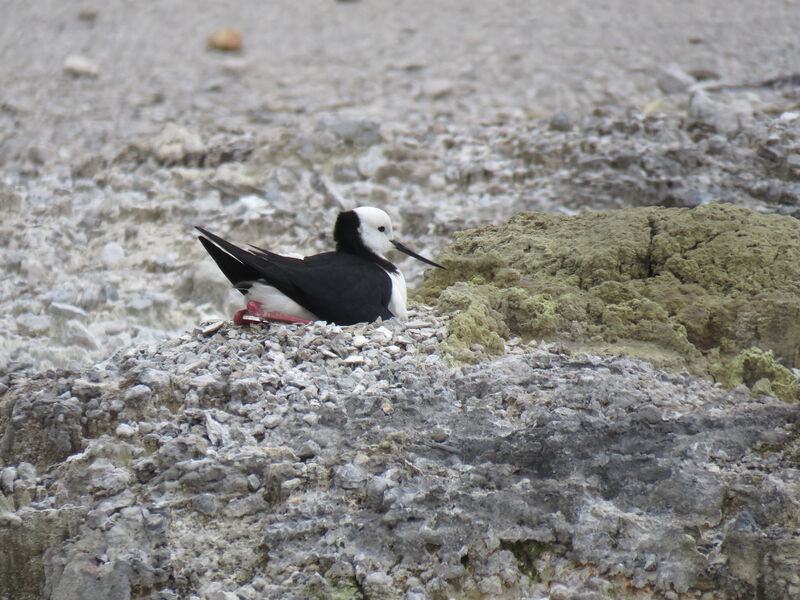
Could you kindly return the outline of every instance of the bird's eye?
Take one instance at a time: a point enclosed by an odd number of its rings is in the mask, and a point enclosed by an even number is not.
[[[385,226],[380,226],[379,228],[378,226],[378,231],[383,232],[385,232],[386,229]]]

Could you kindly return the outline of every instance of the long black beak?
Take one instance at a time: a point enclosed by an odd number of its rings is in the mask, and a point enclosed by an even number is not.
[[[415,258],[425,263],[438,268],[445,269],[446,268],[416,253],[401,243],[392,239],[391,242],[397,250]]]

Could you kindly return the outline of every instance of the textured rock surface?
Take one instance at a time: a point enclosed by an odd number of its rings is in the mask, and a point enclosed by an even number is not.
[[[738,207],[714,204],[690,209],[655,208],[593,213],[570,217],[533,213],[518,214],[506,225],[459,232],[440,258],[449,270],[431,273],[419,297],[438,302],[442,311],[460,310],[451,324],[449,345],[457,351],[479,342],[490,352],[502,349],[498,333],[509,333],[536,338],[560,335],[574,344],[643,357],[672,368],[686,368],[699,375],[713,374],[729,384],[754,383],[764,378],[778,384],[782,399],[798,400],[797,380],[785,368],[800,368],[800,222],[795,218],[761,214]],[[734,356],[754,346],[771,352],[783,366],[757,369],[764,375],[732,376]]]
[[[417,312],[407,328],[395,322],[348,328],[323,325],[235,330],[226,326],[207,338],[198,332],[153,348],[127,350],[85,372],[20,377],[2,399],[0,429],[3,435],[0,597],[68,599],[85,597],[126,598],[531,597],[675,597],[709,591],[707,598],[792,598],[800,594],[800,552],[797,460],[800,456],[800,405],[751,396],[743,386],[728,392],[685,375],[667,374],[636,360],[565,355],[513,341],[503,358],[454,370],[432,351],[445,334],[446,320]]]

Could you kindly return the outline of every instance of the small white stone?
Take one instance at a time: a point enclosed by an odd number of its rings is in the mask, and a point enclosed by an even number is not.
[[[352,345],[357,348],[361,348],[368,343],[368,339],[363,335],[354,335],[352,342]]]
[[[97,66],[94,62],[82,55],[71,55],[64,60],[63,67],[64,72],[75,77],[90,77],[94,78],[99,76],[99,70]]]
[[[115,433],[118,437],[125,438],[130,438],[135,434],[136,430],[130,425],[126,423],[121,423],[115,428]]]
[[[35,466],[31,463],[27,462],[21,462],[17,467],[17,477],[26,481],[34,482],[38,479]]]
[[[95,350],[99,348],[100,344],[98,340],[84,324],[75,319],[71,319],[64,323],[61,333],[61,340],[63,345],[68,346],[79,346],[91,350]]]
[[[118,242],[110,242],[104,246],[101,252],[101,260],[107,268],[112,268],[117,266],[125,259],[125,250]]]
[[[47,333],[51,327],[52,321],[50,317],[46,315],[38,315],[26,312],[19,315],[16,319],[17,327],[20,333],[34,336]]]
[[[38,260],[34,257],[30,256],[23,259],[20,265],[20,270],[21,272],[29,283],[44,282],[51,278],[51,272]]]
[[[662,92],[666,94],[682,93],[695,83],[694,78],[683,70],[678,64],[673,62],[660,68],[656,74],[657,83]]]
[[[363,581],[363,587],[367,590],[371,590],[375,595],[379,595],[380,592],[391,588],[394,582],[390,576],[382,572],[375,571],[367,574]],[[370,594],[371,597],[374,594]]]
[[[452,93],[454,89],[454,84],[452,80],[441,78],[432,78],[424,82],[422,88],[422,93],[427,96],[433,99],[441,99]]]
[[[235,213],[244,216],[261,216],[269,214],[271,207],[267,201],[261,197],[256,195],[247,195],[241,197],[231,208]]]
[[[281,483],[281,490],[285,492],[289,492],[301,486],[303,482],[302,478],[292,478],[287,480],[286,480]]]
[[[190,155],[198,155],[205,151],[205,146],[199,134],[191,130],[177,125],[173,123],[168,123],[155,139],[153,145],[154,156],[161,162],[172,164],[179,162]]]
[[[349,356],[344,359],[345,364],[352,365],[359,365],[364,363],[364,359],[362,356],[353,354]]]
[[[373,331],[372,335],[372,339],[376,342],[381,344],[385,344],[392,340],[393,335],[392,331],[384,326],[379,326]]]
[[[371,147],[367,153],[361,156],[358,160],[358,169],[361,174],[368,178],[374,176],[378,169],[387,163],[387,160],[380,145],[376,145]]]
[[[271,415],[267,415],[261,422],[264,427],[268,429],[273,429],[279,425],[282,420],[282,416],[273,414]]]
[[[315,413],[309,413],[304,415],[302,419],[307,424],[311,426],[316,426],[320,419],[319,415]]]
[[[0,471],[0,489],[7,495],[13,494],[14,482],[17,476],[17,469],[13,466],[8,466]]]
[[[224,326],[225,322],[223,321],[218,321],[211,324],[202,329],[202,333],[204,336],[208,336],[216,332]]]
[[[22,518],[16,514],[12,512],[7,512],[0,514],[0,525],[7,527],[11,527],[16,528],[22,525]]]
[[[429,178],[429,184],[433,189],[440,190],[445,188],[447,183],[445,178],[443,174],[437,173],[433,173]]]
[[[69,319],[85,319],[89,314],[83,309],[77,306],[71,304],[59,302],[52,302],[49,308],[50,312],[58,316]]]
[[[430,437],[436,442],[440,443],[445,441],[449,437],[449,433],[443,427],[437,426],[432,429],[430,433]]]

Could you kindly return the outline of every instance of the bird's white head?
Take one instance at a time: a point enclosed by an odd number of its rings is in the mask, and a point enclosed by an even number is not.
[[[359,220],[358,232],[362,242],[366,248],[384,259],[386,252],[392,248],[393,233],[391,221],[389,215],[381,209],[363,206],[353,209]]]
[[[334,235],[337,245],[337,251],[351,252],[357,254],[362,254],[365,250],[379,259],[385,261],[381,266],[392,273],[397,270],[386,258],[386,252],[394,248],[425,263],[440,268],[444,267],[414,252],[400,242],[393,239],[392,225],[388,214],[382,210],[374,207],[359,207],[350,211],[346,211],[339,214],[334,229]]]

